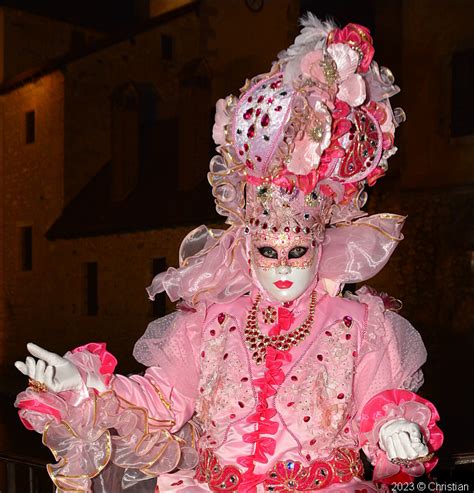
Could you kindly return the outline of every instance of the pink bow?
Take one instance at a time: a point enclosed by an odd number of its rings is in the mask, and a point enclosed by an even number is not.
[[[277,324],[270,329],[269,335],[280,335],[281,331],[288,331],[294,321],[294,315],[290,311],[282,307],[278,307],[278,320]]]
[[[254,455],[255,455],[255,462],[267,463],[268,461],[266,455],[273,455],[275,450],[276,444],[275,439],[268,437],[263,437],[258,439],[256,443]]]
[[[285,169],[279,173],[276,177],[265,180],[263,178],[251,175],[246,175],[246,181],[254,185],[259,186],[266,182],[274,184],[284,189],[290,194],[294,187],[294,183],[286,176],[290,173]]]
[[[300,190],[306,195],[312,192],[317,184],[318,179],[318,175],[317,170],[313,169],[306,175],[299,175],[297,178],[297,185]]]

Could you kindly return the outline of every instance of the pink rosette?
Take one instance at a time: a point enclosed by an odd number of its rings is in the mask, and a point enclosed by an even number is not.
[[[415,462],[409,466],[403,466],[392,463],[378,445],[380,428],[387,422],[401,418],[418,424],[422,432],[431,454],[440,448],[443,442],[443,433],[436,424],[439,419],[439,414],[432,403],[412,392],[400,389],[382,391],[369,400],[362,410],[360,425],[360,444],[369,455],[375,465],[373,479],[384,483],[403,482],[412,482],[414,477],[418,477],[434,468],[438,459],[434,456],[426,462]]]
[[[334,61],[336,65],[339,77],[337,98],[349,104],[353,107],[361,105],[365,101],[366,95],[366,87],[365,82],[361,75],[356,73],[358,66],[359,57],[357,53],[347,45],[342,43],[331,44],[327,49],[328,53]]]
[[[359,58],[358,72],[363,73],[367,72],[369,68],[375,51],[373,45],[373,41],[368,28],[351,22],[342,29],[335,29],[328,34],[328,45],[339,43],[343,43],[348,45],[358,53],[360,60]]]

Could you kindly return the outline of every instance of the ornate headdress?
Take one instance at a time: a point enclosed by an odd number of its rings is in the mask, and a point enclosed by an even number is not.
[[[400,109],[392,110],[388,98],[399,91],[389,70],[378,66],[373,59],[374,50],[369,30],[354,23],[338,30],[332,23],[322,23],[310,14],[303,22],[304,28],[293,44],[279,56],[270,73],[257,76],[246,83],[238,100],[233,95],[218,102],[213,136],[219,153],[211,162],[209,177],[218,212],[228,217],[227,222],[234,225],[245,223],[246,230],[283,228],[307,232],[318,230],[317,236],[322,240],[321,227],[340,220],[342,209],[346,218],[365,203],[364,184],[372,185],[387,171],[387,159],[397,151],[393,144],[395,127],[405,117]]]
[[[383,267],[399,240],[403,217],[384,214],[368,217],[360,210],[366,201],[365,184],[371,186],[387,171],[387,159],[395,153],[394,138],[395,127],[404,119],[403,110],[390,108],[389,98],[399,91],[389,70],[380,66],[373,60],[374,50],[369,30],[357,24],[349,24],[341,30],[329,22],[323,23],[310,14],[302,22],[303,28],[293,45],[280,54],[269,73],[256,76],[245,84],[238,99],[234,95],[218,101],[213,136],[219,154],[211,160],[209,178],[217,210],[231,227],[225,231],[210,231],[203,226],[193,231],[183,242],[180,252],[180,267],[158,275],[149,289],[150,296],[165,289],[172,299],[182,298],[192,303],[199,301],[228,301],[248,291],[251,283],[247,273],[244,235],[253,232],[286,232],[310,234],[320,243],[324,240],[320,271],[338,284],[368,279]],[[359,243],[358,251],[347,254],[348,238]],[[370,227],[353,229],[356,224]],[[327,228],[336,225],[346,228]]]

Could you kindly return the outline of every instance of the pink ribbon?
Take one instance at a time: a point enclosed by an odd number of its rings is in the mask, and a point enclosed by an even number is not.
[[[289,193],[293,190],[294,186],[293,182],[286,175],[290,174],[288,170],[286,168],[280,173],[276,176],[277,177],[264,179],[263,178],[251,175],[246,175],[246,181],[256,186],[260,186],[264,183],[271,183],[276,185],[284,189]]]
[[[278,320],[277,324],[270,329],[269,335],[276,335],[276,336],[280,335],[281,331],[288,331],[294,321],[295,317],[290,311],[282,307],[278,307]]]

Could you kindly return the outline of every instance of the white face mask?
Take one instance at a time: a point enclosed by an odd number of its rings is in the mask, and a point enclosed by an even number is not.
[[[295,300],[305,292],[314,280],[317,269],[317,262],[316,258],[317,250],[310,238],[291,238],[283,243],[280,239],[266,237],[265,239],[259,238],[252,239],[251,260],[254,273],[258,281],[269,297],[278,302],[287,302]]]

